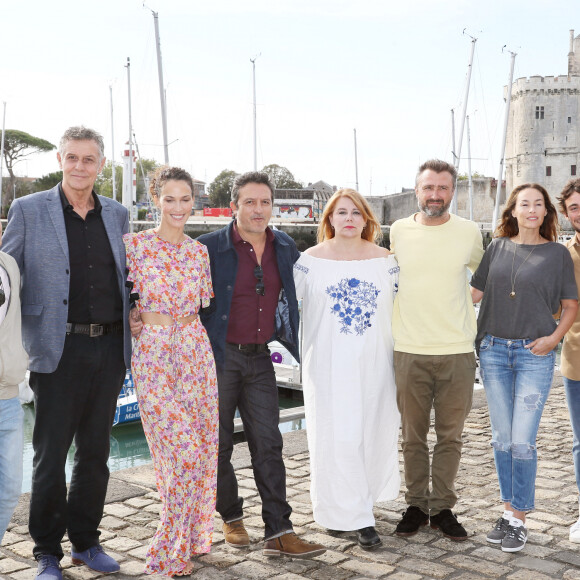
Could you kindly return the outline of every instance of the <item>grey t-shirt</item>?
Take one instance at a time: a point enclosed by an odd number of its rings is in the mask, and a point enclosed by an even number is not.
[[[506,237],[494,239],[488,247],[480,264],[471,281],[473,287],[484,292],[478,319],[478,329],[476,339],[477,350],[485,334],[508,339],[535,339],[552,334],[556,326],[553,316],[559,308],[562,299],[576,299],[578,295],[572,260],[568,248],[556,242],[534,245],[516,244]],[[514,277],[515,297],[510,299]]]

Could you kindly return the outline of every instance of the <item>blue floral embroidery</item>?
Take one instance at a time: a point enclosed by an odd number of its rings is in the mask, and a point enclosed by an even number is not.
[[[331,312],[339,317],[341,328],[341,333],[350,334],[354,332],[360,336],[372,325],[371,320],[377,308],[377,298],[380,291],[373,283],[362,281],[356,278],[344,278],[336,285],[327,287],[326,292],[334,301]]]
[[[391,276],[393,280],[393,297],[397,294],[398,290],[398,277],[400,270],[400,269],[398,265],[394,267],[389,269],[388,271]]]

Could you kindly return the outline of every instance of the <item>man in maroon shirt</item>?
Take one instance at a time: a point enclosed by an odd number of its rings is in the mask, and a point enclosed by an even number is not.
[[[286,555],[307,558],[323,554],[324,546],[303,541],[294,534],[290,518],[291,508],[286,500],[286,482],[282,451],[282,438],[278,427],[279,413],[276,379],[267,343],[276,338],[297,358],[298,310],[292,271],[299,254],[292,239],[279,230],[271,230],[268,226],[272,213],[273,187],[266,173],[250,172],[238,177],[234,183],[231,206],[235,214],[235,220],[223,229],[199,237],[199,241],[208,247],[215,298],[208,310],[201,315],[212,345],[216,362],[219,394],[219,447],[217,497],[217,509],[224,521],[223,528],[226,544],[239,548],[249,546],[249,538],[243,523],[243,498],[239,496],[237,480],[231,463],[235,409],[239,409],[250,451],[255,480],[262,502],[262,515],[265,525],[264,556]],[[280,325],[276,324],[279,301],[287,305],[286,314],[278,317]]]

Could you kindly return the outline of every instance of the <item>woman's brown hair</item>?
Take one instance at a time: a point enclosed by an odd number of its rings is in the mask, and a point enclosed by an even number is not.
[[[500,222],[494,233],[495,237],[516,237],[519,233],[519,227],[516,219],[512,214],[516,206],[518,194],[522,191],[529,188],[534,189],[542,194],[547,213],[541,226],[539,232],[542,237],[550,241],[557,241],[558,235],[558,223],[557,212],[546,189],[537,183],[527,183],[518,186],[512,190],[505,207],[502,213]]]

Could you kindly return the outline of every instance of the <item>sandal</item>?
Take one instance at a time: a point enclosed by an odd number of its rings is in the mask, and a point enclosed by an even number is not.
[[[190,576],[193,573],[194,565],[193,561],[189,561],[181,572],[174,574],[173,574],[168,577],[175,578]]]

